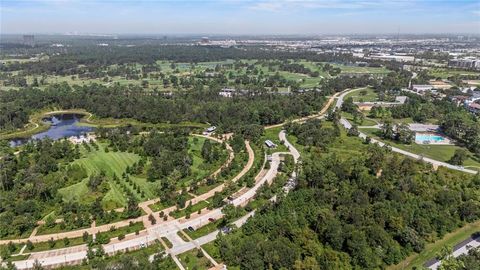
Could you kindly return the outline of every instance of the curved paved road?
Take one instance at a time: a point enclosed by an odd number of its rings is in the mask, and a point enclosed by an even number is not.
[[[205,212],[190,219],[179,219],[167,221],[148,228],[146,233],[138,237],[130,235],[124,241],[108,244],[103,246],[107,254],[112,254],[118,251],[127,249],[131,250],[150,243],[161,237],[166,237],[172,242],[173,247],[167,251],[174,257],[179,254],[214,240],[219,232],[218,230],[191,242],[186,242],[176,234],[178,232],[191,226],[197,228],[209,223],[209,218],[219,219],[223,217],[222,210],[220,208]],[[286,145],[289,146],[290,152],[273,153],[270,169],[264,174],[258,173],[261,178],[257,180],[255,186],[231,201],[234,206],[244,205],[254,198],[258,189],[266,183],[271,184],[278,172],[279,165],[281,161],[280,156],[284,154],[293,154],[295,161],[299,159],[299,153],[286,139],[285,132],[280,132],[279,137],[284,139]],[[39,259],[39,262],[44,266],[54,267],[58,265],[79,263],[82,259],[86,257],[86,247],[82,246],[35,253],[34,257]],[[26,260],[13,262],[18,269],[24,269],[31,268],[36,259],[30,259]],[[253,215],[254,210],[233,223],[239,227],[245,223],[249,217]],[[236,179],[242,178],[238,174]],[[247,149],[252,149],[248,145]]]
[[[117,251],[129,249],[130,250],[136,249],[146,244],[151,243],[160,236],[165,236],[171,241],[178,244],[184,242],[177,234],[178,231],[190,227],[188,226],[200,227],[209,222],[208,219],[213,218],[217,219],[223,216],[221,209],[215,209],[210,211],[205,211],[200,215],[192,214],[192,218],[188,220],[183,218],[159,222],[157,225],[147,228],[146,233],[138,237],[131,235],[123,241],[104,245],[105,252],[112,254]],[[86,257],[86,245],[72,247],[42,252],[32,253],[34,258],[40,258],[39,261],[43,266],[48,266],[53,267],[68,263],[70,264],[79,263],[82,259]],[[90,228],[86,229],[56,234],[55,239],[61,239],[65,237],[77,237],[82,235],[85,230],[92,234],[104,229],[108,230],[113,224],[108,224],[94,229]],[[248,141],[245,141],[249,158],[247,163],[240,173],[235,176],[231,181],[236,182],[248,172],[253,165],[254,159],[254,152]],[[204,200],[223,190],[225,183],[215,188],[190,200],[193,204],[197,201]],[[36,260],[32,258],[27,260],[13,262],[18,269],[30,269]],[[237,205],[249,201],[251,194],[247,192],[236,199],[233,204]],[[41,235],[34,239],[37,240],[45,238],[45,241],[49,240],[52,235]],[[130,220],[126,220],[116,224],[120,224],[127,226]],[[136,222],[149,217],[146,215],[135,219]],[[167,213],[176,207],[162,210]],[[264,178],[272,177],[272,173],[268,174]],[[159,216],[157,211],[154,215]],[[23,243],[27,240],[23,238]],[[254,188],[258,189],[257,184]],[[277,163],[276,169],[279,168]],[[264,182],[264,180],[258,182]]]
[[[449,168],[455,170],[464,172],[466,173],[475,174],[479,173],[477,171],[463,168],[464,167],[454,165],[444,162],[421,156],[395,147],[389,146],[393,152],[401,153],[400,154],[432,164],[435,167],[441,166]],[[337,110],[341,109],[343,102],[344,97],[349,93],[363,89],[364,88],[357,88],[359,89],[354,89],[344,92],[340,95],[338,99],[335,107]],[[340,122],[346,129],[350,129],[352,126],[350,122],[346,119],[343,116],[340,120]],[[376,143],[380,146],[386,145],[385,143],[375,139],[371,138],[371,143]],[[359,132],[359,137],[364,139],[368,136],[365,133]]]
[[[292,120],[292,122],[304,122],[310,119],[317,118],[322,116],[326,113],[330,106],[334,101],[342,92],[337,92],[339,93],[336,93],[329,98],[327,102],[322,109],[318,113],[311,115],[305,117],[299,118]],[[265,129],[269,129],[273,128],[280,127],[284,126],[287,122],[283,122],[283,123],[267,126],[265,126]]]
[[[217,219],[223,216],[221,209],[213,209],[200,215],[196,215],[188,220],[183,219],[166,221],[147,229],[147,234],[142,236],[115,243],[105,245],[104,248],[107,253],[112,253],[119,250],[134,249],[147,243],[150,243],[159,237],[164,236],[171,240],[174,245],[170,251],[173,255],[182,253],[197,246],[214,240],[219,231],[217,231],[198,239],[193,243],[183,241],[177,234],[177,232],[190,226],[199,228],[207,223],[209,218],[213,218]],[[284,153],[273,153],[270,169],[256,182],[255,186],[232,201],[234,206],[244,205],[255,196],[257,190],[265,183],[271,183],[277,174],[280,161],[280,156],[284,154],[292,154],[296,163],[301,155],[297,150],[287,139],[284,131],[279,132],[279,138],[284,141],[290,152]],[[40,261],[45,265],[56,265],[68,262],[77,262],[86,256],[86,252],[83,250],[61,255],[50,256]],[[331,97],[319,114],[294,120],[295,122],[299,122],[314,118],[323,116],[338,95],[339,96],[335,108],[340,108],[346,95],[351,92],[360,90],[364,88],[359,88],[348,90],[338,93]],[[462,169],[444,162],[423,158],[423,160],[438,166],[443,166],[471,173],[476,173],[476,171]],[[418,159],[421,158],[420,156],[397,148],[392,147],[393,151]],[[19,269],[32,266],[33,260],[14,262]],[[242,225],[255,212],[251,212],[237,221],[238,225]],[[341,122],[343,126],[350,129],[351,125],[346,119],[342,118]],[[265,129],[283,126],[282,124],[267,127]],[[376,140],[371,140],[381,145],[385,144]],[[365,134],[361,133],[360,137],[366,138]],[[242,170],[242,173],[248,171]],[[236,178],[238,180],[241,176]],[[62,254],[62,252],[55,252]]]
[[[53,234],[40,235],[36,235],[28,238],[7,240],[0,240],[0,244],[7,244],[8,242],[19,243],[24,243],[28,240],[34,243],[41,242],[45,242],[51,239],[51,238],[56,239],[70,238],[81,237],[85,231],[91,235],[101,232],[109,231],[112,226],[119,228],[129,226],[130,221],[137,222],[142,221],[146,226],[144,227],[150,227],[151,223],[148,219],[148,215],[152,212],[156,218],[159,211],[155,212],[146,210],[147,214],[134,219],[124,220],[113,223],[101,225],[102,226],[92,227],[71,231]],[[245,141],[246,147],[248,154],[248,161],[240,173],[235,176],[231,181],[236,182],[247,173],[253,165],[254,159],[254,152],[248,141]],[[225,187],[224,183],[205,193],[199,195],[187,201],[187,205],[190,203],[195,204],[200,201],[205,200],[215,195],[215,192],[221,192]],[[138,204],[143,209],[148,208],[147,204],[158,201],[156,199]],[[162,210],[167,215],[177,207],[173,206]],[[219,140],[214,138],[212,139]]]

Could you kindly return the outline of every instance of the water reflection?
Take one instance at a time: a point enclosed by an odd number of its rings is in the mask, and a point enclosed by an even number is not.
[[[42,119],[43,121],[51,124],[50,128],[43,132],[35,134],[28,138],[22,138],[12,139],[9,144],[13,147],[21,145],[31,140],[37,140],[42,139],[48,137],[54,140],[56,140],[67,137],[84,135],[84,134],[93,130],[93,127],[83,126],[79,126],[78,123],[83,116],[79,114],[60,114],[56,115],[53,115]]]

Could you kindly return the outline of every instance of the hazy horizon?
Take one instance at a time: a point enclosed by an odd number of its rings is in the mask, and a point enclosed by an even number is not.
[[[300,35],[398,34],[480,34],[480,1],[465,0],[461,1],[404,0],[358,1],[292,0],[266,1],[215,0],[209,1],[131,1],[127,0],[111,1],[89,0],[85,1],[75,0],[22,0],[18,1],[2,0],[0,5],[1,19],[0,34],[21,34],[25,33],[48,34],[60,34],[73,33],[84,34],[153,35],[157,34],[172,35],[199,35],[203,34],[216,35]]]

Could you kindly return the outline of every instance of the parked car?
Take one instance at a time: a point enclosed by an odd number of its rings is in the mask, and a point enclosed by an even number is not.
[[[227,234],[231,232],[232,230],[232,228],[226,226],[224,227],[223,227],[220,229],[222,233]]]
[[[186,229],[189,230],[191,232],[192,232],[196,230],[191,226],[190,226]]]
[[[208,221],[213,222],[215,222],[215,219],[213,218],[209,218]]]

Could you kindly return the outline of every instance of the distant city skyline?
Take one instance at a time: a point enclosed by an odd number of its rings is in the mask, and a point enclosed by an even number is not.
[[[87,33],[138,34],[212,34],[235,35],[259,35],[263,34],[280,35],[352,34],[410,33],[415,34],[465,33],[480,34],[480,0],[443,1],[421,0],[365,0],[361,1],[319,0],[278,0],[246,1],[236,0],[187,1],[138,1],[120,0],[116,1],[82,0],[0,0],[0,34],[45,33],[74,33],[83,34]]]

